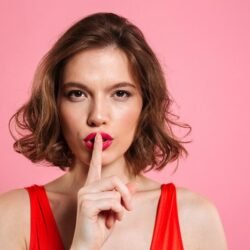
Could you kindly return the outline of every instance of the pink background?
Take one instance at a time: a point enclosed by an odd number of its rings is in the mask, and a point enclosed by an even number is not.
[[[12,148],[12,139],[8,131],[8,120],[18,107],[25,102],[29,94],[33,74],[39,60],[55,41],[60,34],[75,21],[90,13],[101,11],[106,11],[118,13],[127,17],[142,29],[146,37],[162,63],[167,76],[169,88],[176,102],[174,109],[181,118],[192,125],[193,131],[190,137],[194,142],[186,147],[191,155],[185,160],[181,160],[178,171],[172,177],[170,168],[158,173],[152,172],[147,175],[161,182],[173,182],[178,186],[183,186],[202,194],[215,203],[221,215],[230,249],[250,249],[249,235],[250,229],[250,217],[249,184],[250,166],[249,161],[250,121],[249,108],[250,90],[249,86],[250,54],[249,50],[250,38],[250,1],[222,0],[201,1],[197,0],[179,1],[152,0],[148,1],[99,1],[95,0],[83,1],[42,1],[26,0],[20,1],[9,0],[0,2],[1,45],[0,50],[1,59],[0,92],[0,139],[1,164],[0,173],[0,193],[15,188],[20,188],[34,183],[43,184],[62,174],[60,170],[32,164],[22,156],[15,153]]]

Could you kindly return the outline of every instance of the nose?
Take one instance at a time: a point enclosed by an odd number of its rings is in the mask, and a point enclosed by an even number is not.
[[[106,105],[101,100],[97,100],[91,104],[88,116],[87,122],[90,127],[98,127],[107,123],[108,118],[106,113],[107,109]]]

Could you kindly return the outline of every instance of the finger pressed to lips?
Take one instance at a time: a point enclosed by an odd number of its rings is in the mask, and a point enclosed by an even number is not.
[[[102,138],[100,134],[98,133],[97,133],[95,138],[93,151],[92,155],[92,159],[99,159],[99,160],[101,159],[102,145],[103,141],[102,143]],[[101,161],[97,162],[101,165]]]
[[[94,147],[91,160],[87,178],[85,185],[87,184],[87,186],[83,189],[91,193],[95,193],[115,190],[119,192],[121,195],[124,204],[127,210],[132,210],[132,206],[131,201],[132,198],[129,190],[127,186],[116,176],[112,176],[104,178],[103,178],[101,182],[100,183],[101,177],[101,171],[102,165],[101,167],[102,145],[102,139],[101,135],[97,132],[95,139]]]
[[[96,181],[101,179],[101,168],[102,150],[102,139],[100,134],[98,133],[97,132],[95,139],[94,148],[93,150],[89,168],[87,179],[85,184],[89,184]]]

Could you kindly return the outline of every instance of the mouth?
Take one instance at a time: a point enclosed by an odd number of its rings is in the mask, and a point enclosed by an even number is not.
[[[96,133],[92,133],[90,134],[86,137],[85,137],[84,141],[86,142],[87,141],[91,141],[93,144],[95,139]],[[99,133],[101,134],[103,142],[107,141],[108,140],[113,140],[113,138],[108,134],[103,132]]]
[[[85,144],[88,149],[92,151],[94,146],[94,144],[96,133],[92,133],[88,135],[84,140]],[[113,139],[110,135],[105,133],[101,133],[103,143],[102,150],[104,150],[110,146],[111,146]]]
[[[90,141],[90,142],[94,143],[95,139],[94,138],[89,140],[84,140],[86,141]],[[108,139],[102,138],[103,143],[104,142],[109,140]]]

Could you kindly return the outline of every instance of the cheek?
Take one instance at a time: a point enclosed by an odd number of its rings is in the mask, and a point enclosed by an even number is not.
[[[139,120],[140,112],[140,110],[135,108],[134,107],[136,106],[132,106],[131,108],[121,111],[121,109],[118,113],[117,118],[117,122],[118,120],[120,125],[119,127],[124,131],[128,131],[129,134],[129,131],[134,132],[134,130]]]
[[[80,110],[76,109],[72,110],[68,105],[61,104],[61,105],[59,109],[59,113],[60,121],[63,132],[65,136],[68,134],[72,134],[72,133],[77,131],[77,124],[79,124],[79,119],[81,118],[82,114],[80,114]]]

